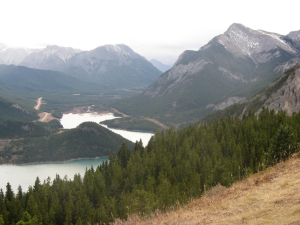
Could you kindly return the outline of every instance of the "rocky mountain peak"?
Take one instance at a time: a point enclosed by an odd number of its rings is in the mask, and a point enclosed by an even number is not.
[[[122,44],[123,45],[107,45],[103,47],[108,51],[113,52],[117,54],[129,56],[130,55],[133,53],[133,50],[127,46]]]
[[[88,52],[84,52],[84,53],[78,55],[78,57],[83,58],[93,58],[109,60],[120,60],[130,58],[143,58],[143,57],[136,53],[129,47],[125,45],[121,44],[117,45],[107,45],[101,46],[95,49]]]
[[[294,31],[290,32],[287,36],[293,39],[300,41],[300,30],[298,31]]]
[[[0,63],[3,64],[18,64],[22,62],[24,58],[31,54],[31,53],[40,51],[40,49],[36,49],[20,48],[14,48],[10,47],[5,44],[0,44]]]
[[[68,60],[69,59],[77,53],[81,52],[81,50],[68,47],[62,47],[55,45],[48,45],[46,48],[38,52],[35,52],[31,54],[24,58],[20,65],[21,65],[33,68],[46,69],[51,69],[55,68],[64,67]]]
[[[82,50],[72,48],[70,47],[62,47],[55,45],[49,45],[42,51],[44,55],[45,54],[61,54],[61,53],[70,55],[71,56],[76,53],[82,52],[80,51]]]
[[[114,56],[129,57],[134,57],[132,58],[141,57],[136,53],[129,47],[123,44],[118,44],[120,45],[107,45],[99,47],[98,49],[103,49],[107,52],[105,53],[116,55]]]
[[[229,51],[235,55],[239,57],[249,57],[253,59],[257,63],[267,62],[270,58],[264,53],[271,51],[271,50],[282,49],[293,54],[296,54],[296,50],[286,42],[284,40],[284,36],[274,33],[268,32],[261,30],[253,30],[241,24],[232,24],[224,34],[218,36],[208,43],[210,45],[216,42],[222,45]]]

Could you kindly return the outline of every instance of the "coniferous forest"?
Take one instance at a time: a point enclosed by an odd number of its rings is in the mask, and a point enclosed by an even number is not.
[[[0,224],[106,224],[112,222],[116,218],[126,219],[128,215],[138,212],[145,215],[157,209],[164,211],[175,205],[187,203],[193,198],[201,196],[205,191],[218,184],[229,186],[233,183],[289,157],[298,150],[298,144],[300,140],[300,114],[295,113],[289,117],[283,112],[276,113],[264,108],[258,117],[253,111],[241,118],[234,116],[227,116],[213,122],[187,127],[178,131],[172,128],[165,131],[158,131],[144,148],[141,142],[136,142],[133,152],[123,143],[116,154],[111,154],[109,160],[95,168],[87,169],[84,176],[76,175],[72,178],[58,176],[42,181],[37,178],[35,183],[27,191],[19,187],[17,193],[13,192],[9,183],[0,193]]]

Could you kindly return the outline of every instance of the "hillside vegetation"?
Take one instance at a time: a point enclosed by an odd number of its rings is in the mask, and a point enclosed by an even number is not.
[[[134,224],[139,225],[148,224],[182,224],[191,225],[195,224],[236,225],[244,224],[261,225],[268,224],[273,225],[286,224],[293,225],[300,224],[300,166],[300,158],[293,158],[285,162],[282,162],[264,171],[249,176],[249,178],[234,184],[228,188],[218,185],[206,192],[201,198],[192,200],[189,204],[176,210],[171,210],[165,213],[157,211],[146,219],[137,215],[130,216],[126,222],[118,220],[113,224]]]
[[[18,119],[17,116],[20,116],[19,120],[33,120],[39,118],[35,115],[30,115],[37,112],[33,109],[37,98],[42,97],[45,104],[42,104],[40,110],[50,112],[54,111],[60,113],[64,111],[72,110],[75,107],[90,105],[98,105],[113,101],[122,98],[131,96],[136,94],[136,91],[122,90],[114,90],[111,88],[101,84],[90,83],[78,80],[61,72],[28,68],[23,66],[5,65],[0,65],[0,121],[3,121],[7,119]],[[17,104],[21,106],[28,112],[26,113],[17,111],[16,109],[11,109],[7,102],[12,105]]]
[[[230,186],[234,183],[275,164],[280,161],[284,161],[297,151],[300,140],[300,114],[294,114],[289,117],[283,111],[277,114],[264,108],[258,117],[252,112],[244,116],[242,120],[237,117],[223,117],[220,121],[216,120],[210,124],[202,124],[198,126],[190,126],[178,131],[171,129],[164,131],[158,131],[145,149],[141,142],[136,142],[132,153],[125,143],[121,145],[117,154],[110,154],[109,161],[102,164],[95,168],[88,169],[83,177],[75,175],[73,181],[56,177],[42,183],[38,178],[33,187],[23,194],[21,187],[15,196],[8,183],[5,194],[0,192],[0,199],[3,195],[4,202],[0,200],[0,214],[7,225],[22,219],[26,211],[39,222],[46,224],[83,224],[110,223],[119,218],[123,220],[127,219],[128,215],[139,213],[143,215],[148,215],[158,210],[162,212],[168,211],[172,207],[179,207],[184,204],[189,203],[191,199],[201,197],[206,191],[219,184],[223,186]],[[89,146],[98,145],[97,139],[103,136],[91,136],[97,128],[83,124],[73,131],[77,135],[70,139],[67,132],[60,138],[58,143],[62,143],[61,147],[69,146],[72,154],[72,149],[86,151],[84,140],[88,140]],[[57,151],[45,151],[48,156],[63,157],[62,148]],[[55,142],[47,142],[46,150]],[[42,148],[38,148],[35,154]]]
[[[47,162],[52,161],[61,161],[79,158],[88,158],[108,156],[111,153],[116,151],[122,143],[126,143],[132,150],[133,146],[133,143],[103,127],[95,123],[87,122],[80,124],[77,128],[64,131],[64,132],[52,135],[55,129],[39,124],[25,124],[25,122],[12,123],[6,122],[0,126],[0,134],[2,138],[20,138],[18,139],[13,139],[0,150],[0,163],[13,163],[17,164],[24,163]]]
[[[12,119],[15,119],[27,121],[31,121],[38,118],[38,116],[31,112],[29,112],[25,109],[19,105],[15,103],[13,103],[7,100],[0,97],[0,121],[4,121]]]

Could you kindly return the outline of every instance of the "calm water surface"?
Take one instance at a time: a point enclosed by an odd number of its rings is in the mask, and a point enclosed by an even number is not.
[[[27,191],[29,186],[34,184],[36,177],[40,177],[41,183],[49,177],[53,180],[57,173],[62,179],[66,174],[69,179],[73,179],[74,175],[79,173],[83,176],[86,169],[92,166],[95,168],[105,160],[107,160],[107,156],[103,158],[93,159],[83,159],[62,163],[45,163],[41,164],[19,165],[0,165],[0,189],[2,188],[5,193],[5,191],[7,182],[11,182],[10,183],[16,194],[16,192],[19,184],[22,186],[23,191]],[[70,113],[68,114],[64,114],[60,122],[65,129],[69,129],[77,127],[81,123],[89,121],[96,122],[98,123],[105,120],[109,120],[117,118],[112,115],[114,114],[106,114],[102,115],[100,114],[92,113],[74,114]],[[145,146],[150,139],[153,134],[152,133],[136,132],[107,128],[114,132],[133,142],[141,139]],[[102,125],[106,128],[108,126]]]
[[[81,123],[89,121],[98,123],[107,120],[111,120],[120,117],[114,117],[114,115],[110,113],[108,114],[87,113],[79,114],[74,114],[71,113],[67,114],[63,114],[63,116],[61,120],[60,121],[63,127],[67,129],[69,129],[77,127]],[[140,132],[136,132],[124,130],[115,129],[109,128],[105,125],[101,125],[116,133],[133,142],[139,141],[141,138],[144,145],[145,146],[147,145],[149,141],[153,134],[154,133]]]
[[[69,179],[73,179],[74,175],[79,173],[83,176],[85,172],[86,168],[90,168],[92,165],[95,169],[99,165],[104,161],[109,159],[106,157],[95,159],[83,159],[62,163],[46,163],[40,164],[18,165],[0,165],[0,189],[2,188],[5,193],[7,181],[8,183],[9,181],[15,193],[16,193],[19,184],[22,186],[23,191],[27,191],[29,186],[34,184],[36,177],[39,177],[41,183],[49,177],[51,178],[51,182],[55,178],[57,173],[62,179],[66,174]]]

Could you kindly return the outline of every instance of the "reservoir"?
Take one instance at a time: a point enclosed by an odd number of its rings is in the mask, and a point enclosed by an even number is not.
[[[35,181],[38,176],[42,184],[49,176],[52,182],[58,173],[62,180],[66,175],[68,179],[73,179],[74,175],[79,173],[83,176],[85,172],[86,168],[90,168],[92,165],[95,169],[99,165],[104,161],[109,159],[106,157],[102,158],[92,159],[83,159],[60,163],[43,163],[39,164],[17,165],[0,165],[0,189],[2,188],[3,192],[5,193],[7,182],[9,182],[15,194],[16,194],[18,186],[21,185],[23,191],[27,191],[29,186],[33,186]]]
[[[0,165],[0,188],[5,193],[7,181],[8,183],[9,181],[15,194],[17,191],[18,185],[21,185],[23,191],[27,191],[29,186],[33,186],[37,176],[41,182],[41,183],[49,177],[51,178],[51,182],[55,178],[57,173],[62,179],[66,176],[69,179],[73,180],[74,175],[79,173],[83,176],[85,172],[86,168],[90,168],[92,166],[95,168],[104,161],[108,159],[106,156],[102,158],[94,159],[80,159],[67,162],[57,163],[43,163],[39,164],[19,165]],[[64,114],[60,122],[65,129],[69,129],[77,127],[81,123],[89,121],[98,123],[105,120],[109,120],[117,118],[112,113],[106,114],[88,113],[78,114],[74,114],[70,113],[68,114]],[[107,128],[114,132],[133,142],[141,139],[145,147],[153,134],[151,133],[140,132],[136,132]],[[107,127],[105,124],[101,126]]]
[[[98,123],[107,120],[111,120],[120,117],[116,117],[111,113],[105,114],[89,113],[75,114],[70,113],[66,114],[63,114],[63,116],[60,121],[63,127],[66,129],[76,128],[81,123],[89,121]],[[135,142],[140,140],[141,139],[145,147],[147,145],[149,141],[153,134],[154,133],[141,132],[137,132],[124,130],[109,128],[105,125],[101,124],[103,126],[129,140],[135,143]]]

